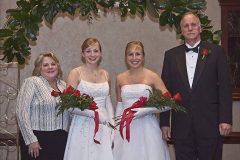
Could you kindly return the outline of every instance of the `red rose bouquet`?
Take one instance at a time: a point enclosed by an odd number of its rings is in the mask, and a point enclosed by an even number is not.
[[[99,115],[96,109],[98,109],[97,104],[95,103],[93,98],[86,94],[81,94],[80,91],[75,89],[71,86],[68,86],[62,93],[54,90],[51,93],[52,96],[57,97],[59,96],[61,100],[60,101],[57,106],[58,112],[58,114],[63,113],[64,111],[69,109],[72,108],[72,109],[77,108],[83,111],[84,109],[88,109],[94,111],[94,119],[95,125],[94,134],[94,142],[98,144],[100,144],[100,142],[99,141],[95,139],[95,136],[99,128]]]
[[[70,109],[71,108],[79,108],[80,110],[89,109],[93,110],[97,109],[96,103],[94,102],[93,98],[86,94],[81,94],[80,91],[75,89],[71,86],[68,86],[62,93],[54,90],[51,93],[52,96],[57,97],[59,96],[61,100],[60,101],[57,106],[58,111],[59,110],[58,114],[62,113],[66,110]]]
[[[185,108],[179,105],[178,102],[182,101],[181,100],[181,96],[179,93],[175,94],[172,98],[171,93],[167,92],[163,94],[162,93],[160,90],[154,89],[151,91],[149,90],[150,93],[149,98],[145,97],[141,97],[129,107],[124,110],[122,115],[118,117],[115,118],[116,122],[116,126],[115,127],[119,125],[119,129],[121,137],[124,139],[123,136],[123,128],[126,127],[126,138],[129,142],[130,140],[130,125],[135,116],[136,111],[133,110],[137,108],[149,107],[156,108],[160,111],[166,110],[166,108],[172,109],[176,111],[179,111],[186,112]]]

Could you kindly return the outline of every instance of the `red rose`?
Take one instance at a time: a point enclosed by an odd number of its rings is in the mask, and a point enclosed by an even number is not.
[[[78,97],[82,96],[81,95],[79,90],[75,90],[73,93],[74,96]]]
[[[73,87],[71,86],[67,87],[63,92],[63,94],[73,93]]]
[[[181,93],[176,93],[173,97],[173,98],[176,102],[180,102],[182,99],[182,98],[180,94]]]
[[[209,50],[207,49],[203,49],[202,51],[202,55],[206,55],[205,56],[209,54]]]
[[[166,92],[162,94],[164,95],[162,96],[170,98],[172,97],[170,92]]]
[[[90,103],[89,109],[91,110],[95,110],[98,109],[97,104],[93,101],[94,102]]]
[[[54,97],[58,97],[60,94],[61,93],[54,90],[52,90],[51,95]]]
[[[204,50],[203,48],[201,52],[202,56],[202,60],[203,59],[207,56],[209,55],[210,51],[208,49],[204,48]]]

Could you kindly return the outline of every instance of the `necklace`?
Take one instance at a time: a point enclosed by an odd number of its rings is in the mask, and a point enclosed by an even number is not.
[[[89,81],[90,82],[96,83],[101,79],[101,75],[100,70],[98,67],[94,68],[88,67],[85,66],[84,70],[85,74],[84,75],[85,79]]]

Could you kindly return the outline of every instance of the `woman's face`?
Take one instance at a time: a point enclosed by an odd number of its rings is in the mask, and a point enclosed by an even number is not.
[[[143,66],[144,62],[144,57],[142,49],[139,47],[131,47],[131,48],[127,50],[126,57],[126,62],[129,68],[138,68]]]
[[[94,44],[90,46],[83,51],[82,56],[85,60],[85,63],[90,64],[98,64],[101,59],[102,54],[101,53],[99,46],[99,44],[97,43],[95,44]]]
[[[58,74],[58,66],[56,62],[50,57],[44,57],[43,60],[40,71],[41,76],[48,80],[56,79]]]

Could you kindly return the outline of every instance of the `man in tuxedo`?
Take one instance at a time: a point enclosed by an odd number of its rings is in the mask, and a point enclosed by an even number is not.
[[[172,139],[174,143],[176,158],[178,160],[221,160],[222,154],[223,136],[227,135],[231,132],[232,114],[231,81],[229,68],[223,48],[218,45],[216,45],[201,41],[200,33],[202,31],[199,18],[194,14],[190,12],[184,14],[180,22],[181,32],[185,39],[186,43],[166,51],[163,65],[162,78],[170,93],[174,94],[178,92],[181,94],[182,98],[180,104],[186,108],[186,113],[171,111],[160,114],[160,123],[163,134],[163,138],[167,140]]]

